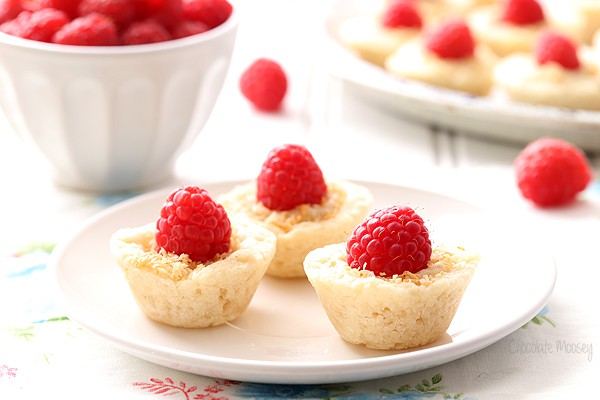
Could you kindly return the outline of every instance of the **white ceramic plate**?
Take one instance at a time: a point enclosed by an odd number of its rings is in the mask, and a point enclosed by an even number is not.
[[[378,104],[400,114],[438,127],[452,129],[482,136],[511,141],[523,144],[542,136],[553,136],[565,138],[586,150],[595,151],[600,150],[600,112],[562,109],[553,107],[518,104],[496,96],[486,97],[475,97],[456,92],[393,77],[381,68],[362,60],[343,46],[338,39],[338,33],[341,22],[350,17],[363,14],[365,10],[365,3],[372,3],[372,0],[338,0],[325,18],[325,31],[326,45],[323,54],[326,69],[332,74],[347,83],[351,88]]]
[[[555,266],[548,252],[536,249],[534,243],[521,241],[497,222],[492,222],[487,213],[467,203],[438,194],[412,188],[372,182],[361,182],[374,192],[376,208],[398,203],[413,206],[427,220],[434,242],[452,242],[480,251],[482,261],[446,334],[430,345],[406,351],[376,351],[349,344],[340,339],[327,318],[312,287],[305,279],[282,280],[265,277],[245,314],[231,324],[209,329],[186,329],[170,327],[148,320],[138,308],[120,271],[109,251],[109,236],[119,228],[142,225],[155,219],[167,195],[166,191],[150,193],[112,207],[88,221],[68,240],[56,249],[52,261],[61,302],[68,317],[128,353],[163,366],[208,376],[253,382],[309,384],[366,380],[402,374],[442,364],[477,351],[508,335],[535,316],[544,306],[553,288],[555,277]],[[213,195],[229,190],[235,181],[204,186]]]

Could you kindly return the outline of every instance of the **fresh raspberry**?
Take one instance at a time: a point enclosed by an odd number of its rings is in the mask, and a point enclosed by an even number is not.
[[[195,186],[185,186],[172,192],[167,198],[160,211],[160,216],[157,221],[155,239],[158,248],[178,255],[187,254],[192,261],[204,263],[213,259],[216,255],[225,253],[229,251],[231,235],[231,224],[225,209],[213,200],[205,189]]]
[[[79,16],[87,15],[96,12],[107,16],[111,18],[120,29],[124,28],[134,21],[137,16],[135,8],[130,5],[130,0],[81,0],[78,7]]]
[[[182,0],[146,0],[146,11],[147,17],[155,20],[162,24],[165,28],[170,29],[178,24],[183,18]]]
[[[11,20],[17,17],[17,16],[23,9],[22,5],[20,0],[0,0],[0,24]]]
[[[466,23],[460,19],[452,19],[443,23],[430,32],[427,36],[425,44],[426,48],[440,58],[445,59],[461,59],[470,57],[474,54],[475,46],[475,42],[470,29]]]
[[[19,36],[27,39],[45,42],[51,42],[54,34],[70,21],[69,17],[62,11],[50,8],[32,12],[27,19],[23,18],[20,23],[21,30]]]
[[[185,19],[193,20],[202,22],[213,28],[220,25],[228,19],[232,13],[233,7],[227,0],[182,0],[183,15]]]
[[[285,96],[287,89],[287,77],[280,64],[273,60],[263,58],[259,58],[250,65],[242,74],[239,83],[242,94],[259,110],[271,112],[279,109]]]
[[[529,25],[543,22],[545,18],[543,8],[537,0],[505,0],[502,4],[502,12],[501,10],[500,20],[515,25]]]
[[[591,168],[583,152],[576,146],[562,139],[550,138],[542,138],[529,143],[515,159],[514,166],[518,187],[522,195],[537,205],[543,207],[564,205],[573,201],[578,193],[584,190],[592,179]]]
[[[202,22],[198,21],[184,20],[177,24],[172,30],[172,35],[174,39],[190,36],[208,31],[212,28]]]
[[[31,0],[27,1],[24,1],[24,3],[38,3],[38,9],[53,8],[65,12],[70,18],[74,18],[78,17],[78,7],[81,0]]]
[[[23,36],[23,29],[24,25],[28,22],[31,16],[32,12],[30,11],[23,11],[18,14],[16,18],[12,19],[0,24],[0,31],[14,36],[21,37]]]
[[[423,22],[420,14],[412,0],[392,0],[384,11],[381,21],[384,27],[392,29],[401,27],[410,28],[416,28],[418,29],[422,27]]]
[[[415,273],[427,267],[432,252],[432,248],[428,230],[425,225],[423,220],[411,207],[392,206],[375,211],[365,218],[363,222],[357,226],[346,242],[347,262],[350,267],[361,270],[365,269],[372,271],[375,275],[389,277],[407,272]]]
[[[549,31],[542,34],[537,41],[534,49],[536,61],[541,65],[552,62],[556,63],[569,70],[575,70],[579,68],[580,64],[577,52],[577,47],[575,43],[567,37],[557,33]]]
[[[124,32],[121,40],[122,44],[127,45],[145,44],[150,43],[163,42],[171,39],[172,38],[169,32],[161,24],[156,21],[151,19],[132,23]]]
[[[97,46],[107,46],[118,45],[118,37],[116,25],[110,18],[98,13],[94,13],[79,17],[66,24],[54,35],[53,40],[54,43],[70,45]]]
[[[292,144],[286,144],[275,148],[270,151],[257,179],[257,200],[270,210],[282,211],[292,209],[301,204],[320,204],[327,191],[327,187],[321,170],[310,152],[304,146]]]

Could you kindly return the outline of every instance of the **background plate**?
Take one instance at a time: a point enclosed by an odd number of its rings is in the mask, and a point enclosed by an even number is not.
[[[350,87],[383,107],[400,114],[437,127],[453,129],[464,132],[523,144],[542,136],[562,137],[588,151],[600,151],[600,112],[562,109],[553,107],[518,104],[496,96],[484,97],[475,97],[457,92],[394,77],[381,68],[364,61],[340,44],[337,33],[340,23],[349,17],[359,15],[365,12],[365,0],[341,0],[336,2],[326,17],[324,34],[327,43],[323,56],[328,73],[344,80]]]
[[[149,193],[114,206],[87,221],[74,235],[55,250],[51,263],[56,279],[60,302],[69,318],[128,353],[163,366],[203,375],[234,380],[273,383],[309,384],[367,380],[406,373],[445,363],[484,348],[519,328],[542,309],[553,288],[556,274],[553,259],[529,240],[520,242],[512,231],[507,235],[498,219],[465,202],[438,194],[412,188],[372,182],[360,182],[374,193],[377,208],[400,203],[414,207],[428,223],[434,242],[452,242],[480,252],[482,261],[445,336],[430,345],[404,351],[377,351],[345,343],[335,332],[308,281],[303,279],[284,280],[265,277],[245,314],[233,323],[209,329],[187,329],[170,327],[151,321],[139,310],[119,269],[109,251],[109,238],[118,228],[138,226],[155,220],[168,191]],[[229,190],[237,181],[204,185],[213,196]]]

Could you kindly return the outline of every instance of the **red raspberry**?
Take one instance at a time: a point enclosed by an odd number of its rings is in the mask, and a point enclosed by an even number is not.
[[[227,213],[221,205],[216,203],[205,189],[195,186],[185,186],[172,192],[167,198],[161,209],[159,218],[156,225],[157,229],[155,236],[157,248],[179,255],[186,254],[194,261],[204,263],[213,259],[216,255],[225,253],[229,251],[231,235],[231,225]]]
[[[46,9],[42,9],[29,14],[28,18],[22,18],[20,22],[20,31],[19,36],[27,39],[45,42],[51,42],[54,34],[70,21],[69,17],[62,11],[50,8]]]
[[[584,190],[592,179],[592,172],[585,155],[578,147],[564,140],[553,138],[542,138],[528,144],[515,159],[514,165],[518,187],[522,195],[537,205],[542,207],[563,205],[572,202],[578,193]]]
[[[34,3],[37,1],[38,5],[38,9],[53,8],[65,12],[69,17],[74,18],[78,17],[78,7],[80,0],[32,0],[28,1],[24,1],[24,3]]]
[[[118,45],[118,37],[116,25],[110,18],[98,13],[93,13],[82,17],[79,17],[64,25],[54,36],[52,41],[59,44],[91,46],[107,46]]]
[[[190,36],[202,33],[207,31],[211,29],[209,26],[199,21],[184,20],[177,24],[172,30],[172,35],[174,39]]]
[[[17,17],[17,16],[23,9],[22,5],[20,0],[0,0],[0,24],[11,20]]]
[[[183,15],[185,19],[193,20],[202,22],[212,28],[220,25],[228,19],[232,13],[233,7],[227,0],[182,0]]]
[[[144,13],[148,18],[152,18],[160,23],[168,29],[170,29],[178,24],[183,18],[182,0],[146,0],[146,10]]]
[[[269,209],[279,211],[290,210],[301,204],[320,204],[327,191],[327,187],[321,170],[310,152],[303,145],[287,144],[272,149],[262,167],[257,180],[257,200]]]
[[[407,272],[415,273],[427,267],[432,251],[429,233],[422,218],[410,207],[392,206],[375,211],[365,218],[363,222],[357,226],[346,242],[347,262],[350,267],[361,270],[366,269],[372,271],[375,275],[389,277]]]
[[[388,5],[382,17],[382,22],[383,26],[392,29],[401,27],[412,28],[422,28],[422,18],[412,0],[393,0]]]
[[[124,28],[134,21],[136,17],[136,9],[130,5],[130,0],[81,0],[78,7],[79,16],[82,16],[97,12],[112,18],[118,28]]]
[[[470,57],[474,54],[475,44],[471,31],[467,24],[463,20],[457,19],[453,19],[443,23],[439,26],[435,28],[427,35],[425,44],[426,49],[443,59],[461,59]]]
[[[500,19],[510,24],[519,25],[528,25],[543,22],[545,18],[543,8],[537,0],[505,0],[503,3]]]
[[[151,19],[132,23],[123,33],[121,42],[125,45],[134,45],[168,41],[172,38],[169,32],[159,23]]]
[[[537,41],[534,49],[536,61],[541,65],[551,62],[557,63],[566,69],[575,70],[580,67],[576,44],[568,38],[560,34],[549,31],[542,34]]]
[[[31,16],[32,12],[30,11],[21,11],[15,19],[9,20],[5,22],[0,25],[0,31],[14,36],[23,37],[23,27],[29,20]]]
[[[275,111],[281,107],[282,102],[287,90],[287,77],[283,69],[276,61],[264,58],[260,58],[250,65],[242,74],[239,83],[242,94],[258,109],[264,111]]]

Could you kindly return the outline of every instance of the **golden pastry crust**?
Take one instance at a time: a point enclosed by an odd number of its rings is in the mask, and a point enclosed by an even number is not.
[[[493,71],[497,58],[487,47],[478,45],[473,56],[465,59],[455,60],[442,59],[426,51],[421,38],[410,41],[401,46],[391,55],[387,59],[385,63],[385,69],[393,75],[426,83],[431,85],[481,96],[488,94],[492,86],[493,80]]]
[[[531,54],[519,53],[509,56],[500,62],[495,71],[495,82],[512,100],[526,103],[575,109],[600,110],[600,75],[596,73],[597,66],[586,64],[586,57],[579,57],[583,65],[577,70],[567,70],[556,64],[552,63],[540,65],[536,62]]]
[[[241,214],[262,225],[274,233],[277,238],[277,247],[275,255],[267,271],[268,275],[284,278],[306,277],[303,266],[304,258],[309,251],[328,244],[344,241],[369,212],[372,206],[373,196],[366,187],[350,182],[340,180],[327,182],[327,194],[322,203],[317,205],[301,205],[289,211],[273,211],[268,209],[256,200],[256,182],[252,181],[234,188],[229,192],[218,196],[216,200],[224,207],[229,215]]]
[[[401,350],[431,343],[446,332],[456,312],[465,291],[475,271],[479,259],[478,255],[468,253],[460,248],[449,250],[441,247],[435,248],[427,268],[416,274],[407,273],[387,279],[375,276],[371,271],[350,268],[346,261],[345,243],[339,243],[314,250],[307,255],[304,265],[308,279],[315,289],[332,324],[343,339],[351,343],[375,349],[388,350],[392,349]]]
[[[356,53],[361,58],[382,67],[384,66],[385,59],[392,53],[402,44],[415,37],[419,34],[420,29],[412,28],[386,28],[380,22],[379,16],[358,16],[344,21],[340,24],[340,28],[338,33],[340,41],[342,44]]]
[[[232,241],[229,253],[221,255],[215,260],[205,264],[193,262],[187,255],[175,255],[164,251],[156,252],[154,243],[155,223],[135,228],[123,228],[113,234],[110,241],[111,252],[122,270],[133,295],[141,310],[151,319],[171,326],[193,328],[216,326],[238,318],[247,308],[275,252],[275,236],[266,229],[246,221],[232,219]]]

